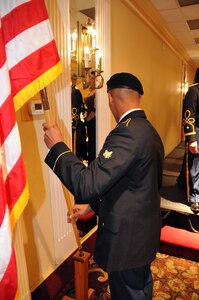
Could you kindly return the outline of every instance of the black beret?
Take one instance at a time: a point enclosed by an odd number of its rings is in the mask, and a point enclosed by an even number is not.
[[[112,89],[118,88],[122,88],[131,89],[136,91],[140,94],[143,95],[144,93],[142,85],[138,78],[132,74],[128,73],[117,73],[113,75],[112,75],[108,81],[107,82],[107,92],[111,90]]]

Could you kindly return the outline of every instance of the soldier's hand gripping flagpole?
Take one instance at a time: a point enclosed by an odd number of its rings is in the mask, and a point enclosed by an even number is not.
[[[40,90],[41,99],[43,107],[46,122],[48,125],[52,125],[52,119],[50,109],[50,107],[47,94],[46,89],[41,89],[43,90]],[[81,243],[78,230],[77,227],[76,221],[72,218],[71,221],[73,228],[77,245],[79,250],[80,256],[83,256],[82,246]],[[73,213],[73,208],[70,200],[68,196],[66,195],[68,194],[65,186],[62,183],[62,186],[66,203],[67,205],[69,215],[72,215]]]

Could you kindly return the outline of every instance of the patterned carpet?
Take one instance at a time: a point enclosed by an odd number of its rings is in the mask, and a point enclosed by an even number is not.
[[[153,298],[155,300],[171,299],[186,300],[195,300],[199,299],[199,263],[163,254],[158,253],[156,259],[152,265],[152,272],[154,281]]]
[[[179,300],[199,300],[199,263],[192,261],[163,254],[158,253],[156,259],[152,264],[151,268],[154,282],[153,295],[154,300],[174,299]],[[107,273],[102,271],[94,262],[91,257],[89,264],[89,287],[95,289],[95,294],[92,298],[92,300],[106,300],[111,299],[109,287],[108,282],[108,278]],[[74,289],[68,291],[67,296],[74,297]]]

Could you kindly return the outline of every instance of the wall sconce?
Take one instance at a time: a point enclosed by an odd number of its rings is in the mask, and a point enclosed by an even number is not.
[[[104,82],[104,80],[101,73],[103,72],[102,69],[102,57],[101,53],[97,47],[96,46],[96,31],[94,25],[94,23],[91,23],[90,19],[88,19],[86,25],[82,27],[82,35],[83,40],[82,42],[84,51],[83,62],[83,67],[84,73],[82,77],[83,77],[83,87],[84,89],[88,88],[90,82],[90,78],[91,72],[95,74],[95,88],[98,89],[102,87]]]
[[[181,92],[183,97],[184,97],[188,90],[189,86],[188,82],[187,81],[187,66],[183,61],[182,68],[182,77],[180,87],[180,92]]]
[[[85,89],[89,87],[90,81],[91,71],[95,76],[95,88],[98,89],[103,87],[104,80],[102,76],[102,56],[101,51],[97,48],[96,43],[96,33],[95,24],[91,22],[89,17],[85,25],[81,25],[77,21],[77,28],[72,32],[71,37],[71,60],[73,64],[72,68],[76,68],[78,69],[73,71],[82,77],[83,88]]]
[[[183,94],[184,95],[187,93],[189,86],[187,82],[183,83],[181,85],[181,91]]]

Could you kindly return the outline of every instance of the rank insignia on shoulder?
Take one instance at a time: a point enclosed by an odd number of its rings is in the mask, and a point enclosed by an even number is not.
[[[111,151],[105,150],[103,154],[104,158],[107,159],[111,158],[111,157],[113,153],[113,151]]]
[[[127,128],[132,119],[130,118],[129,118],[125,121],[120,123],[127,125],[126,126]]]
[[[188,86],[191,87],[199,85],[199,83],[195,83],[190,85]]]

